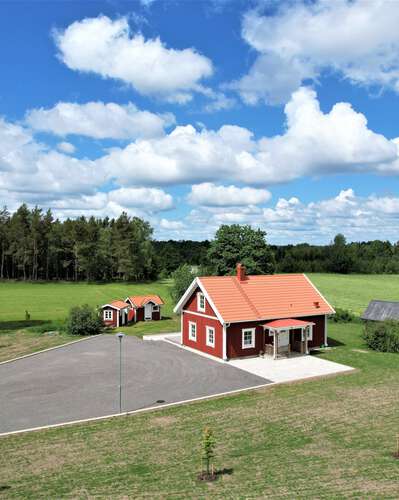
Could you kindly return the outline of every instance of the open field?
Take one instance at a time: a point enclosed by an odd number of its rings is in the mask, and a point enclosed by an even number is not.
[[[336,347],[321,356],[359,369],[351,374],[308,382],[285,385],[151,413],[0,439],[0,493],[6,498],[85,498],[90,497],[135,498],[178,498],[221,497],[248,498],[266,497],[279,498],[398,498],[399,462],[392,457],[398,431],[399,368],[398,355],[371,352],[366,349],[360,338],[361,325],[356,324],[330,324],[330,334]],[[196,475],[200,469],[199,446],[201,431],[206,424],[212,426],[217,440],[216,467],[222,471],[217,481],[207,484],[197,482]]]
[[[117,298],[124,298],[128,295],[154,293],[159,294],[166,302],[163,312],[164,319],[160,322],[143,322],[119,329],[130,335],[142,336],[146,334],[179,331],[179,321],[173,314],[173,304],[170,294],[171,280],[164,280],[151,283],[128,284],[124,283],[95,284],[62,282],[56,283],[0,282],[0,361],[67,342],[72,338],[64,334],[52,335],[42,334],[48,330],[57,330],[57,322],[64,320],[72,306],[87,303],[93,306],[98,306]],[[399,275],[350,275],[310,274],[309,276],[333,306],[349,309],[357,314],[362,312],[371,298],[399,300]],[[29,311],[32,320],[29,324],[25,323],[25,310]]]
[[[349,275],[309,273],[308,276],[332,305],[336,307],[347,309],[356,314],[361,314],[367,306],[371,299],[392,300],[399,301],[399,275],[357,275],[353,274]]]
[[[0,282],[0,362],[9,359],[68,342],[77,338],[64,333],[48,335],[47,331],[56,330],[60,322],[65,319],[70,308],[75,305],[86,304],[98,306],[118,298],[124,298],[129,295],[153,293],[159,294],[166,302],[162,312],[164,320],[157,322],[144,322],[118,329],[126,333],[141,336],[146,333],[171,332],[177,331],[180,323],[172,312],[173,306],[170,296],[171,281],[165,280],[152,283],[129,284],[121,283],[99,284],[75,283],[40,283]],[[29,311],[31,318],[29,322],[25,322],[25,310]]]

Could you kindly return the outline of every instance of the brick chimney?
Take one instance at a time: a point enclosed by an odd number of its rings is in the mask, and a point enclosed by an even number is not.
[[[236,274],[238,281],[244,281],[246,278],[246,271],[245,266],[244,266],[240,263],[238,263],[236,267]]]

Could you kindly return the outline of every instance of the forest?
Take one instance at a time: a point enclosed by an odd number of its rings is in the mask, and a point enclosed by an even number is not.
[[[5,208],[0,211],[0,279],[92,281],[143,281],[170,276],[180,265],[187,264],[210,274],[226,274],[232,271],[235,261],[243,261],[252,273],[282,272],[287,273],[300,272],[373,273],[399,273],[399,245],[386,241],[346,242],[345,237],[339,233],[329,245],[319,245],[301,244],[277,246],[267,244],[266,232],[239,225],[221,226],[217,232],[213,241],[156,241],[153,237],[153,229],[148,222],[136,217],[130,217],[124,212],[117,218],[80,217],[61,221],[55,218],[50,210],[44,211],[37,207],[30,209],[24,203],[12,214]]]

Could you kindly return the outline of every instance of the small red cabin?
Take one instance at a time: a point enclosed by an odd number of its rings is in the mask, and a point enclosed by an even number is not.
[[[102,306],[102,316],[104,325],[110,327],[120,327],[132,322],[142,321],[157,320],[161,320],[161,308],[164,304],[163,300],[157,295],[147,295],[145,296],[133,296],[127,297],[124,301],[120,300],[116,300]]]
[[[223,359],[258,355],[262,353],[271,355],[275,358],[294,352],[306,354],[310,349],[327,344],[327,316],[336,312],[304,274],[270,275],[246,276],[245,267],[238,263],[236,276],[213,276],[196,278],[173,310],[181,315],[181,324],[182,344],[186,346]]]

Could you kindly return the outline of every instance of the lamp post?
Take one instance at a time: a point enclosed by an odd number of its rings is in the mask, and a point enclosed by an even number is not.
[[[115,335],[118,337],[119,341],[119,413],[122,413],[122,340],[124,336],[124,334],[120,332]]]

